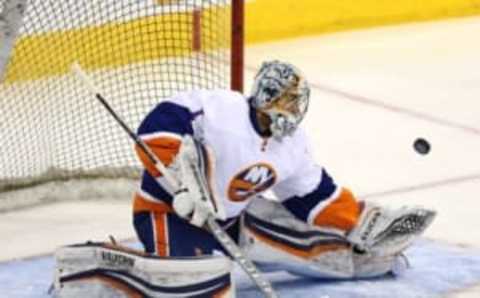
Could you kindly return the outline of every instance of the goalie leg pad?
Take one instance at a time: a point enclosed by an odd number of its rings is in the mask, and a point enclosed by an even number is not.
[[[399,275],[403,273],[409,266],[408,260],[405,256],[401,254],[395,255],[375,256],[367,253],[353,253],[353,259],[355,271],[354,276],[357,278],[370,278],[380,276],[389,273],[395,275]]]
[[[254,261],[264,270],[285,270],[297,275],[327,279],[343,279],[373,277],[396,271],[401,261],[399,254],[380,257],[355,251],[342,230],[313,226],[297,219],[280,203],[264,199],[256,198],[250,204],[244,217],[242,238],[241,243],[250,258]]]
[[[244,226],[242,242],[250,258],[258,263],[261,267],[280,270],[286,270],[295,274],[324,278],[347,278],[353,275],[354,271],[351,246],[344,236],[342,231],[336,231],[332,229],[323,229],[315,227],[297,219],[281,204],[273,201],[257,198],[251,202],[244,217]]]
[[[102,243],[88,243],[60,248],[56,253],[56,265],[54,287],[54,296],[59,297],[191,297],[235,297],[234,285],[230,275],[232,267],[231,261],[227,257],[216,256],[184,258],[165,258],[146,255],[138,251]]]

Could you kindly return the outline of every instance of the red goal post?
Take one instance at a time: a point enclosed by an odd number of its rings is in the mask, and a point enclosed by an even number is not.
[[[0,161],[0,192],[53,181],[61,181],[80,178],[94,178],[139,177],[140,167],[133,153],[132,145],[83,87],[69,72],[72,62],[78,61],[112,101],[112,105],[124,118],[131,127],[137,127],[143,116],[161,100],[179,91],[203,88],[230,88],[239,91],[243,89],[244,0],[102,0],[53,1],[29,0],[26,6],[16,38],[7,59],[0,88],[0,135],[3,145]],[[16,0],[0,0],[0,10]]]

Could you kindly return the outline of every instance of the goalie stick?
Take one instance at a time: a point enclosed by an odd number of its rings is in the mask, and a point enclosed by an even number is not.
[[[234,259],[247,274],[267,298],[276,298],[278,297],[269,281],[264,278],[258,269],[251,260],[247,258],[243,252],[234,242],[230,237],[220,226],[216,221],[214,217],[210,215],[207,220],[207,227],[223,247]],[[142,140],[128,126],[112,108],[104,97],[78,63],[73,63],[71,67],[73,72],[85,85],[88,89],[105,108],[116,121],[147,156],[157,169],[162,174],[174,190],[178,189],[179,184],[160,160]]]

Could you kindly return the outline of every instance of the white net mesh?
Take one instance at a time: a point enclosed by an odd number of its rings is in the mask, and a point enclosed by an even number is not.
[[[201,88],[230,88],[230,1],[226,0],[73,0],[59,1],[29,0],[27,4],[23,21],[0,88],[0,132],[3,145],[0,161],[0,192],[51,181],[75,178],[122,177],[137,177],[140,170],[131,141],[104,109],[68,70],[75,60],[85,69],[106,96],[113,108],[135,130],[141,118],[162,99],[181,90]],[[10,0],[0,0],[1,8]]]

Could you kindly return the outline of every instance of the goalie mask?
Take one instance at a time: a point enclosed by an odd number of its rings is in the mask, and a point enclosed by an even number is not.
[[[254,108],[260,110],[268,116],[271,122],[270,127],[271,134],[275,139],[280,140],[286,136],[292,135],[304,117],[308,108],[310,89],[302,73],[294,66],[290,64],[277,61],[272,61],[263,63],[255,78],[251,98],[251,103]]]

